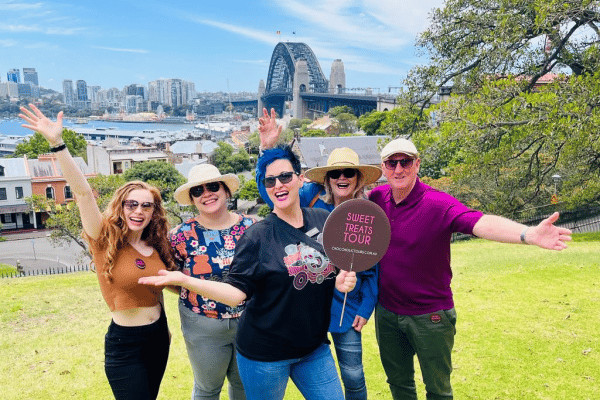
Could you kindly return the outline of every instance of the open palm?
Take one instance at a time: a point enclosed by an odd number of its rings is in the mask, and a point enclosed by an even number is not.
[[[63,111],[59,112],[56,121],[52,121],[45,116],[35,105],[30,104],[31,111],[25,107],[20,108],[22,112],[19,116],[29,124],[22,124],[23,127],[39,132],[47,139],[51,146],[56,146],[62,142],[63,121]]]

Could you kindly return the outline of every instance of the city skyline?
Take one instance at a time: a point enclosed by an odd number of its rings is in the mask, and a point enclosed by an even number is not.
[[[196,2],[185,1],[172,5],[152,0],[141,3],[128,0],[90,3],[0,0],[0,76],[5,83],[7,71],[11,69],[36,68],[41,86],[62,92],[62,80],[85,80],[88,85],[97,85],[107,89],[136,83],[147,86],[150,81],[162,78],[177,78],[194,82],[198,92],[241,91],[257,92],[260,79],[266,80],[271,54],[279,41],[304,42],[313,50],[327,78],[335,58],[344,61],[347,88],[370,87],[386,92],[389,86],[399,87],[410,68],[426,61],[415,56],[414,46],[416,35],[428,27],[428,15],[433,8],[443,6],[443,0],[426,0],[416,3],[405,0],[270,0],[251,2],[232,0],[208,6]]]

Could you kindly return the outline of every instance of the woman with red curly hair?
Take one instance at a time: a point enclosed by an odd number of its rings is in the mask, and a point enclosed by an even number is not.
[[[83,235],[88,242],[95,266],[102,294],[111,312],[112,320],[105,338],[105,371],[114,395],[116,399],[156,399],[167,362],[170,343],[170,337],[162,300],[162,288],[138,284],[138,278],[155,275],[161,269],[176,270],[168,237],[168,225],[160,194],[156,188],[141,181],[129,182],[117,189],[105,211],[101,213],[89,184],[62,141],[63,113],[59,113],[55,122],[50,120],[32,104],[29,109],[22,107],[20,117],[27,122],[23,127],[40,132],[49,142],[51,152],[55,153],[65,178],[75,195],[83,226]]]

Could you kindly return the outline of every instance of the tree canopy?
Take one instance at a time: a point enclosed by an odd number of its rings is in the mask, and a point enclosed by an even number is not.
[[[405,82],[407,88],[400,96],[399,102],[404,106],[395,115],[397,126],[387,126],[392,136],[410,135],[422,152],[421,173],[436,178],[451,176],[451,192],[484,211],[507,213],[528,207],[548,204],[554,189],[553,176],[560,175],[562,183],[560,198],[573,206],[600,200],[600,116],[597,109],[600,104],[600,54],[599,43],[600,1],[582,0],[535,0],[525,1],[503,0],[447,0],[444,8],[433,10],[430,27],[419,37],[417,45],[421,53],[429,57],[429,64],[412,68]],[[441,88],[451,85],[453,95],[449,100],[433,105]]]
[[[39,132],[35,132],[29,139],[17,145],[13,157],[20,157],[24,155],[31,159],[35,159],[41,154],[45,154],[50,152],[50,146],[48,142]],[[81,157],[85,160],[87,160],[87,142],[83,136],[64,127],[62,135],[63,140],[72,155]]]
[[[248,153],[243,148],[236,153],[233,146],[224,142],[219,142],[213,156],[214,164],[222,174],[231,173],[237,173],[242,172],[251,168],[251,161]]]
[[[173,194],[176,189],[188,180],[170,163],[162,161],[147,161],[145,162],[135,163],[132,167],[124,172],[123,177],[125,181],[140,180],[154,185],[160,189],[163,201],[167,202],[173,200]]]

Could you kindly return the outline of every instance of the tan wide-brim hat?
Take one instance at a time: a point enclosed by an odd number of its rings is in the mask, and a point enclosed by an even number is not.
[[[350,148],[345,147],[343,148],[337,148],[332,151],[328,158],[326,166],[312,168],[306,171],[305,175],[307,178],[320,184],[324,184],[325,177],[328,171],[350,168],[356,169],[360,171],[364,178],[364,185],[368,185],[377,181],[382,176],[382,171],[378,166],[364,165],[360,165],[358,154]]]
[[[190,198],[189,191],[193,187],[212,182],[223,182],[228,188],[231,194],[232,194],[238,189],[240,184],[237,176],[233,174],[228,174],[222,175],[214,165],[208,164],[201,164],[193,167],[188,174],[188,182],[176,189],[174,196],[177,202],[182,205],[192,205],[193,203]]]

